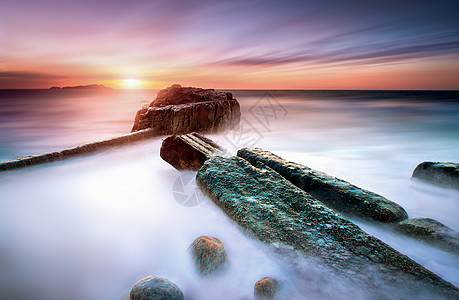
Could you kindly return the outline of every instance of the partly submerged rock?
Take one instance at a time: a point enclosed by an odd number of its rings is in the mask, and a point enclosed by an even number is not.
[[[414,299],[418,296],[433,298],[449,297],[453,299],[459,297],[459,290],[454,286],[376,238],[367,234],[352,222],[330,209],[262,163],[255,161],[253,165],[239,157],[231,157],[227,158],[216,156],[206,161],[197,174],[197,183],[210,198],[241,226],[257,238],[268,243],[284,243],[307,255],[319,258],[327,266],[360,285],[368,287],[375,297],[381,297],[385,290],[383,286],[387,285],[392,287],[390,293],[384,296],[390,298],[399,289],[409,293]]]
[[[223,268],[227,261],[227,254],[223,244],[220,239],[215,237],[205,236],[201,236],[194,240],[191,246],[192,256],[196,267],[202,276],[209,276],[214,274],[219,271]]]
[[[256,299],[273,299],[275,296],[278,289],[279,281],[271,277],[264,277],[256,282],[254,286],[254,295]]]
[[[268,151],[257,148],[244,148],[239,150],[237,155],[247,160],[252,163],[261,162],[267,165],[276,171],[286,179],[318,200],[330,207],[340,211],[361,217],[387,223],[396,222],[409,218],[406,211],[399,205],[378,194],[363,189],[343,180],[309,168],[303,165],[285,160],[278,156]]]
[[[240,119],[240,106],[238,102],[231,93],[216,91],[212,89],[205,89],[190,87],[185,87],[175,84],[168,88],[160,91],[154,101],[137,112],[132,131],[136,131],[144,129],[151,128],[160,135],[183,134],[194,132],[218,132],[238,124]]]
[[[217,153],[222,154],[224,153],[224,149],[213,141],[197,133],[194,132],[189,134],[178,136],[174,135],[167,138],[162,142],[160,153],[161,158],[178,170],[190,170],[197,171],[208,158]]]
[[[94,152],[118,146],[129,144],[158,136],[152,129],[147,129],[133,133],[132,133],[109,139],[81,145],[76,147],[55,152],[43,153],[35,155],[27,156],[4,162],[0,162],[0,172],[9,170],[19,168],[56,161],[61,160],[80,155]]]
[[[425,181],[439,185],[445,187],[459,189],[459,163],[447,162],[422,162],[417,166],[413,172],[412,177],[418,178]]]
[[[418,239],[429,243],[448,251],[459,254],[459,232],[456,231],[450,228],[438,221],[430,218],[410,218],[412,219],[405,220],[399,223],[395,227],[395,229],[400,232]]]
[[[184,296],[182,292],[177,285],[168,280],[164,278],[153,276],[149,276],[138,281],[133,287],[130,292],[130,299],[133,300],[183,300]]]

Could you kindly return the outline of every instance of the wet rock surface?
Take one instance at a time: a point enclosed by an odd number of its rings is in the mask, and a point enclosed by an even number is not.
[[[278,289],[279,281],[271,277],[264,277],[256,282],[254,286],[254,295],[256,299],[273,299],[275,296]]]
[[[413,172],[412,177],[418,178],[424,181],[445,187],[459,189],[459,163],[445,162],[422,162],[417,166]]]
[[[202,236],[195,239],[191,246],[191,249],[193,260],[197,269],[201,275],[206,276],[210,276],[222,270],[225,265],[227,261],[227,254],[223,244],[219,238],[208,236]]]
[[[394,227],[397,231],[426,242],[443,249],[454,253],[459,254],[459,232],[456,231],[450,228],[438,221],[430,218],[412,218],[399,223]]]
[[[197,171],[208,158],[215,154],[224,154],[224,149],[211,140],[195,132],[189,134],[178,136],[174,135],[167,138],[162,142],[160,153],[161,158],[178,170],[190,170]]]
[[[2,162],[0,164],[0,172],[3,171],[41,164],[65,159],[84,154],[87,154],[114,147],[129,144],[159,136],[153,130],[147,129],[136,132],[109,139],[86,144],[72,148],[59,151],[27,156],[8,161]]]
[[[130,299],[133,300],[183,300],[184,296],[182,292],[177,285],[168,280],[164,278],[153,276],[149,276],[138,281],[133,287],[130,292]]]
[[[205,89],[190,87],[182,87],[179,85],[172,85],[172,86],[159,92],[157,98],[148,105],[144,107],[137,112],[132,130],[133,132],[144,129],[151,128],[160,135],[183,134],[194,132],[218,132],[238,124],[240,119],[240,106],[238,102],[231,93],[216,91],[212,89]]]
[[[441,299],[449,297],[458,299],[459,293],[457,288],[376,238],[367,234],[356,225],[295,186],[265,164],[255,161],[253,165],[239,157],[224,158],[216,156],[207,160],[197,174],[197,183],[208,196],[250,234],[267,243],[281,243],[290,246],[306,255],[320,259],[327,266],[359,284],[371,288],[377,297],[381,297],[381,291],[377,287],[381,285],[390,285],[392,291],[399,289],[407,290],[414,297]]]
[[[386,223],[398,222],[408,218],[406,211],[399,205],[389,200],[382,196],[367,190],[358,187],[350,183],[322,172],[317,171],[303,165],[285,160],[269,151],[257,148],[244,148],[239,150],[237,155],[252,163],[262,162],[276,171],[286,179],[318,200],[330,207],[337,210],[364,218]]]

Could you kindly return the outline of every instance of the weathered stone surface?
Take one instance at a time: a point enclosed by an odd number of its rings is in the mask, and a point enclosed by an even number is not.
[[[149,276],[137,282],[133,287],[130,292],[130,299],[133,300],[183,300],[184,296],[182,292],[177,285],[168,280],[164,278],[153,276]]]
[[[399,223],[395,226],[395,229],[400,232],[426,242],[454,253],[459,254],[459,232],[456,231],[450,228],[438,221],[430,218],[410,218],[412,219],[405,220]]]
[[[378,194],[365,190],[340,179],[312,169],[306,166],[285,160],[270,152],[259,148],[244,148],[239,150],[237,155],[247,160],[252,163],[261,162],[267,165],[276,171],[289,181],[315,198],[330,207],[337,210],[364,218],[386,223],[397,222],[408,218],[406,211],[399,205]]]
[[[221,270],[224,266],[227,260],[227,254],[223,244],[220,239],[215,237],[205,236],[201,236],[194,240],[191,246],[192,256],[196,267],[200,273],[204,276],[209,276],[214,274]]]
[[[219,92],[212,89],[204,89],[188,87],[182,87],[179,85],[171,85],[173,86],[159,92],[157,97],[149,106],[145,106],[137,112],[132,131],[136,131],[144,129],[151,128],[161,135],[182,134],[193,132],[218,132],[238,124],[240,119],[240,106],[236,99],[234,99],[231,93]]]
[[[23,157],[8,161],[2,162],[0,164],[0,172],[3,171],[20,168],[64,159],[79,155],[86,154],[98,151],[139,141],[158,136],[159,135],[152,130],[148,129],[105,140],[99,141],[82,145],[77,147],[55,152],[45,153]]]
[[[174,135],[167,138],[162,142],[160,153],[161,158],[178,170],[190,170],[197,171],[208,158],[215,154],[221,154],[225,151],[223,148],[211,140],[197,133],[194,132],[189,134],[178,136]]]
[[[226,158],[217,156],[207,160],[197,174],[197,183],[208,196],[242,227],[259,239],[268,243],[284,243],[307,255],[321,259],[327,266],[359,284],[367,286],[380,299],[382,290],[375,287],[386,285],[391,286],[391,294],[400,288],[414,297],[443,299],[444,297],[459,298],[459,292],[457,288],[376,238],[369,235],[347,219],[327,207],[262,163],[255,161],[253,165],[239,157]],[[385,296],[392,299],[390,294]]]
[[[256,299],[273,299],[275,296],[278,288],[279,282],[275,279],[271,277],[264,277],[256,282],[254,286],[254,295]]]
[[[459,189],[459,163],[445,162],[421,162],[415,169],[412,175],[412,177],[418,178],[425,181],[439,185],[445,187]]]

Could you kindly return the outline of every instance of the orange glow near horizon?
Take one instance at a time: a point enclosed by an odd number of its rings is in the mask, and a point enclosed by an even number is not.
[[[17,3],[12,1],[4,6],[0,12],[0,89],[48,88],[52,86],[68,86],[92,84],[102,84],[117,89],[158,89],[177,83],[187,86],[227,89],[406,89],[459,90],[459,47],[457,19],[450,8],[432,3],[421,3],[415,12],[410,4],[402,3],[394,7],[364,1],[357,6],[338,2],[330,7],[319,4],[313,6],[300,2],[294,4],[233,2],[224,6],[212,2],[190,5],[183,1],[145,2],[128,5],[122,2],[104,6],[105,0],[95,3],[69,2],[57,7],[49,0],[40,3],[22,0]],[[220,16],[230,16],[235,22],[229,27]],[[29,2],[25,12],[21,1]]]

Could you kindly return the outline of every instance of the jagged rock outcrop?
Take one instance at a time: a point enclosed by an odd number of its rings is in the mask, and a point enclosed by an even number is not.
[[[244,148],[239,150],[237,155],[247,160],[252,163],[261,162],[267,165],[276,171],[286,179],[318,200],[330,207],[339,211],[365,218],[387,223],[398,222],[408,218],[406,211],[399,205],[378,194],[363,189],[343,180],[309,168],[303,165],[285,160],[269,151],[257,148]]]
[[[415,238],[426,242],[443,249],[454,253],[459,254],[459,232],[456,231],[450,228],[438,221],[430,218],[410,218],[412,219],[405,220],[399,223],[395,226],[395,229],[400,232]]]
[[[159,92],[156,99],[149,104],[138,111],[136,115],[132,131],[136,131],[144,129],[151,128],[161,135],[182,134],[193,132],[217,132],[238,124],[240,119],[240,106],[238,102],[231,93],[216,91],[212,89],[205,89],[190,87],[184,87],[176,84]]]
[[[133,300],[184,300],[184,296],[182,292],[177,285],[173,283],[167,279],[155,276],[149,276],[138,281],[133,287],[130,292],[130,299]]]
[[[254,161],[253,165],[239,157],[222,157],[216,156],[207,160],[197,174],[196,181],[204,192],[231,217],[251,234],[266,243],[284,243],[307,255],[321,259],[327,266],[361,285],[368,286],[375,297],[396,299],[397,289],[405,290],[414,298],[426,296],[431,299],[459,298],[459,290],[454,286],[376,238],[367,234],[352,222],[327,207],[304,191],[298,188],[269,167],[259,161]],[[376,288],[386,285],[392,286],[390,294],[383,295],[383,289]]]
[[[269,299],[273,299],[275,296],[278,289],[279,283],[280,282],[276,279],[271,277],[264,277],[256,282],[254,286],[254,293],[255,299],[260,300]]]
[[[210,276],[222,270],[225,265],[227,261],[227,254],[223,244],[219,238],[208,236],[201,236],[194,240],[191,246],[192,257],[196,267],[200,274],[204,276]]]
[[[197,171],[207,159],[216,154],[223,154],[225,150],[220,146],[211,140],[195,132],[189,134],[178,136],[174,135],[167,138],[163,141],[160,150],[160,157],[178,170],[190,170]]]
[[[441,186],[451,188],[459,189],[459,163],[447,162],[422,162],[417,166],[413,172],[412,177],[418,178],[424,181],[432,183]]]

